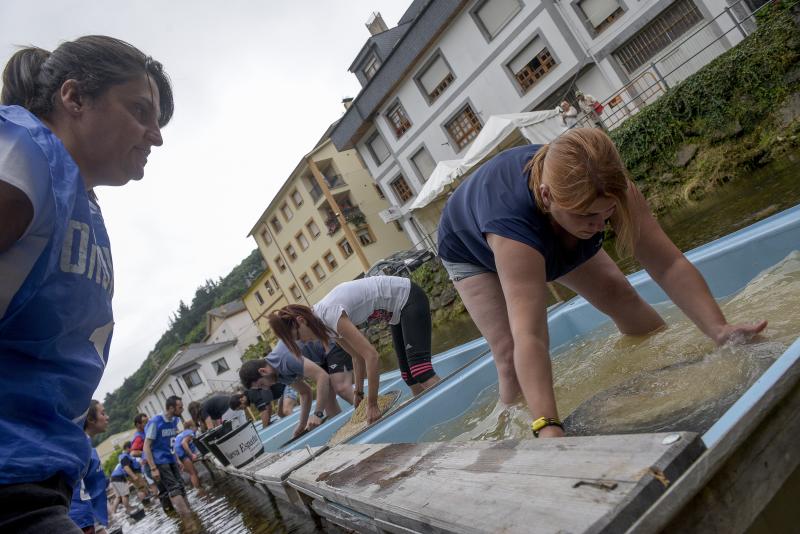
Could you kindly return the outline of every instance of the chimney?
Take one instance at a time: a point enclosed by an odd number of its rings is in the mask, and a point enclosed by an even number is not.
[[[346,111],[347,110],[351,107],[353,101],[353,97],[346,97],[342,99],[342,103]]]
[[[373,12],[367,21],[366,26],[372,36],[376,35],[388,30],[388,28],[379,12]]]

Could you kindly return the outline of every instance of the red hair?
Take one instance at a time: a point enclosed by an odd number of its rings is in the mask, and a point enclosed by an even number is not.
[[[298,357],[302,356],[301,350],[294,337],[294,331],[299,327],[298,318],[303,318],[306,323],[315,336],[319,341],[326,342],[332,337],[338,337],[338,333],[331,329],[318,317],[314,313],[312,309],[307,306],[296,304],[291,304],[272,312],[268,316],[268,323],[270,328],[277,337],[286,344],[290,351]]]

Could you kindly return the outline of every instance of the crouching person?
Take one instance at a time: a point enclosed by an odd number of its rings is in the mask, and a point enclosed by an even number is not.
[[[178,425],[181,420],[180,416],[183,410],[182,400],[176,396],[169,396],[165,404],[166,410],[162,413],[155,416],[149,421],[145,429],[144,453],[150,468],[150,472],[153,479],[160,483],[162,491],[166,492],[173,507],[180,515],[185,516],[189,514],[189,508],[185,496],[185,490],[177,460],[172,447],[173,440],[179,434]]]
[[[118,458],[118,463],[111,474],[111,485],[115,493],[114,499],[111,505],[111,512],[115,513],[121,501],[128,514],[134,513],[135,509],[129,504],[129,497],[130,491],[128,483],[129,480],[138,486],[139,476],[136,472],[138,465],[134,463],[134,459],[130,456],[131,444],[128,440],[123,445],[123,451]],[[141,492],[139,500],[143,499]]]
[[[174,449],[175,454],[182,465],[184,470],[189,476],[193,487],[199,489],[201,485],[197,471],[193,463],[199,459],[199,452],[194,443],[196,429],[195,424],[191,419],[184,423],[184,430],[178,434],[175,440]]]

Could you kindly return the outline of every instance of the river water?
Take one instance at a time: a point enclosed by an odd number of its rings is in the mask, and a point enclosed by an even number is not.
[[[788,340],[800,330],[800,319],[790,304],[800,299],[800,259],[796,256],[721,305],[733,319],[750,320],[764,317],[771,322],[764,339],[743,349],[734,346],[716,350],[676,311],[668,307],[658,309],[670,324],[670,329],[644,339],[622,338],[611,328],[574,342],[554,355],[555,384],[561,414],[576,412],[573,430],[602,433],[626,430],[622,427],[611,427],[611,422],[625,421],[650,429],[667,429],[675,417],[703,428],[743,385],[752,382],[783,349]],[[191,489],[188,499],[196,517],[191,521],[179,521],[176,516],[163,513],[158,505],[149,507],[146,518],[135,524],[128,524],[121,513],[117,515],[128,534],[178,533],[267,533],[300,534],[324,532],[309,518],[243,482],[225,476],[213,480],[206,472],[203,493]],[[731,182],[710,196],[661,218],[663,228],[681,250],[687,250],[741,228],[800,202],[800,152],[755,172],[745,180]],[[497,408],[497,389],[487,388],[464,416],[443,427],[432,428],[426,439],[497,439],[514,436],[529,436],[530,415],[521,407],[504,411]],[[468,316],[455,320],[434,332],[434,354],[474,339],[480,335]],[[681,395],[658,396],[682,383],[692,384]],[[639,269],[633,261],[620,262],[626,273]],[[708,391],[714,402],[710,406],[695,394]],[[781,284],[791,284],[793,299],[786,298]],[[604,403],[585,402],[595,397]],[[598,412],[593,406],[599,404],[604,408]],[[325,532],[339,532],[327,526]]]

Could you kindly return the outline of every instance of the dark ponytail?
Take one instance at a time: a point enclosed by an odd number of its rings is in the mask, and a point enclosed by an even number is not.
[[[9,60],[3,73],[3,86],[0,95],[0,102],[5,105],[18,105],[30,110],[38,105],[35,101],[37,93],[37,82],[42,66],[50,56],[50,52],[35,46],[18,50]]]
[[[161,64],[124,41],[106,36],[84,36],[73,41],[64,43],[52,52],[34,47],[25,48],[12,55],[3,72],[3,88],[0,94],[0,103],[7,105],[18,105],[24,107],[40,118],[46,118],[52,113],[55,99],[64,82],[71,79],[78,82],[78,90],[82,96],[97,98],[112,86],[122,84],[143,75],[154,81],[159,91],[160,109],[159,126],[164,127],[171,119],[174,109],[173,94],[169,79]]]

